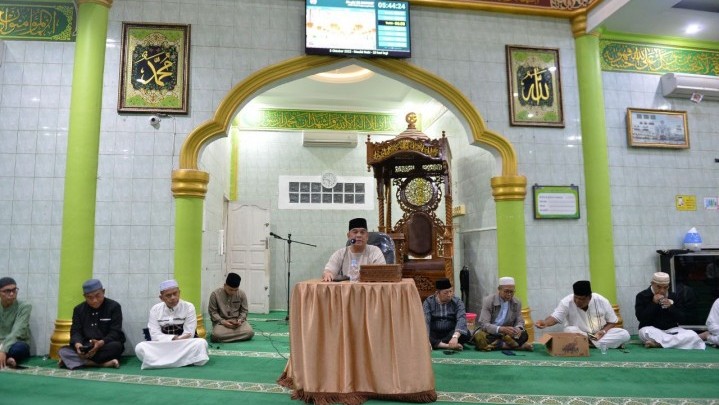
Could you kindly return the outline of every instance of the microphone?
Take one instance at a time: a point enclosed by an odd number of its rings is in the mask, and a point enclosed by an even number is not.
[[[272,232],[268,233],[275,238],[281,239],[282,238],[278,235]]]
[[[350,238],[350,244],[352,244],[352,245],[356,243],[356,239],[352,238],[351,240]]]

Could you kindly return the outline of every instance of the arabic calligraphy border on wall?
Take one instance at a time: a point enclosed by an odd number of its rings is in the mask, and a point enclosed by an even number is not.
[[[191,28],[189,24],[171,24],[122,22],[122,44],[118,101],[118,112],[188,114],[189,62]],[[141,69],[137,69],[138,63],[143,65]]]
[[[695,49],[687,47],[667,46],[601,39],[599,44],[601,67],[603,71],[618,71],[657,74],[672,73],[684,73],[704,75],[719,76],[719,51]]]
[[[254,117],[242,116],[243,126],[260,129],[325,130],[371,132],[394,132],[398,131],[394,115],[390,114],[357,112],[295,110],[291,109],[261,109]]]
[[[64,3],[45,3],[34,5],[25,3],[0,1],[0,39],[25,40],[35,40],[65,42],[70,42],[74,40],[74,33],[76,21],[75,9],[72,4]]]

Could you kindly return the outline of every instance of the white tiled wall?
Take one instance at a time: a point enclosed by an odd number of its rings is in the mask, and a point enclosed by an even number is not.
[[[219,103],[237,83],[259,69],[303,53],[303,3],[295,0],[124,0],[115,2],[111,10],[105,64],[96,213],[95,276],[102,279],[110,296],[123,304],[130,345],[137,341],[149,307],[157,301],[157,283],[173,275],[174,203],[170,190],[170,173],[178,167],[179,150],[188,133],[212,117]],[[421,7],[412,8],[413,56],[410,62],[441,76],[466,94],[492,130],[508,138],[517,150],[520,174],[527,176],[528,184],[579,184],[582,219],[563,221],[534,221],[529,196],[525,203],[529,300],[535,320],[546,316],[577,279],[588,278],[583,167],[573,40],[567,20]],[[74,43],[5,41],[4,58],[0,64],[0,191],[0,274],[14,276],[21,287],[20,297],[33,303],[34,352],[46,353],[57,312],[60,233]],[[688,110],[692,147],[687,152],[626,148],[623,116],[627,107],[658,107],[665,102],[656,90],[657,77],[633,74],[604,73],[617,264],[618,297],[625,321],[632,331],[634,294],[646,285],[646,278],[656,267],[655,249],[679,247],[685,230],[696,225],[707,244],[717,244],[717,212],[674,212],[674,194],[717,195],[715,156],[718,147],[711,119],[717,115],[717,102],[671,101],[670,108]],[[292,246],[291,282],[317,277],[330,253],[342,243],[349,217],[366,216],[372,229],[377,225],[375,212],[290,212],[276,210],[276,178],[280,175],[317,175],[329,169],[340,175],[365,173],[364,147],[351,150],[302,148],[299,135],[280,132],[247,133],[240,141],[239,199],[270,200],[272,231],[319,247]],[[146,115],[119,115],[116,110],[121,21],[192,23],[190,114],[164,119],[158,128],[149,126]],[[496,244],[494,208],[488,179],[499,173],[499,163],[490,152],[453,137],[459,131],[446,124],[455,159],[455,202],[466,204],[468,215],[456,219],[460,235],[455,242],[458,268],[465,264],[474,271],[470,309],[478,310],[477,299],[496,288]],[[504,44],[559,47],[566,128],[509,127]],[[203,297],[216,286],[222,265],[214,256],[221,201],[226,189],[228,163],[222,161],[227,145],[207,150],[202,162],[212,173],[206,211],[203,264]],[[284,308],[287,282],[286,243],[272,240],[271,308]]]
[[[618,303],[627,327],[634,330],[638,324],[633,310],[635,293],[648,287],[652,273],[659,270],[658,250],[681,248],[684,235],[692,227],[696,227],[702,237],[705,246],[719,246],[719,212],[702,209],[703,198],[719,196],[719,165],[714,160],[719,154],[719,139],[714,123],[719,112],[719,103],[708,101],[696,104],[684,99],[667,99],[662,96],[659,80],[661,76],[633,73],[605,72],[603,78],[605,93],[612,199]],[[670,150],[628,147],[626,132],[626,108],[664,109],[686,111],[688,115],[690,149]],[[677,194],[696,195],[698,211],[676,211],[674,200]]]

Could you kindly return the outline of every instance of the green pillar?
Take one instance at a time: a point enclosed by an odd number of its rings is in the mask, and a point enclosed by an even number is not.
[[[586,196],[586,210],[590,275],[593,290],[604,296],[611,302],[616,303],[616,288],[610,186],[605,111],[602,78],[599,56],[599,37],[591,34],[583,34],[575,37],[576,59],[579,90],[582,142]]]
[[[97,176],[103,80],[109,9],[113,0],[80,0],[78,13],[68,137],[66,164],[58,301],[58,313],[54,331],[51,337],[50,356],[57,359],[57,350],[68,343],[73,308],[82,300],[81,283],[93,276],[95,216]]]
[[[202,231],[204,199],[209,181],[209,174],[198,170],[186,169],[172,171],[172,191],[176,201],[175,234],[174,276],[180,287],[182,299],[193,303],[199,312],[201,306],[202,279],[201,275],[202,265]],[[198,324],[197,333],[202,337],[206,335],[202,314],[198,314]]]
[[[524,202],[526,195],[526,178],[522,176],[502,176],[491,178],[491,184],[496,206],[497,238],[498,272],[499,277],[509,276],[515,278],[516,290],[516,296],[523,302],[522,314],[529,337],[530,342],[534,340],[533,322],[531,318],[531,310],[528,306],[527,289],[526,240],[526,230],[524,216]]]
[[[497,233],[498,265],[498,277],[509,276],[515,278],[517,298],[521,299],[523,303],[527,303],[527,289],[526,252],[526,240],[524,216],[524,201],[502,200],[496,202]]]

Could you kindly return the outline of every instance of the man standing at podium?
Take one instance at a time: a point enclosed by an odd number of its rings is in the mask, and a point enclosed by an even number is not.
[[[329,281],[345,279],[349,274],[350,270],[354,265],[358,271],[360,265],[371,264],[386,264],[384,256],[382,252],[378,247],[367,244],[368,237],[367,222],[365,218],[355,218],[349,221],[349,229],[347,233],[347,238],[350,242],[349,245],[334,252],[325,266],[322,278],[322,281]]]

